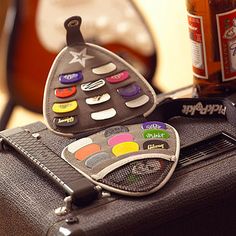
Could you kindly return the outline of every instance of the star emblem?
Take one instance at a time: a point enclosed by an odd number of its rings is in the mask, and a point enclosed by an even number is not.
[[[69,52],[73,57],[73,58],[69,63],[69,64],[79,62],[84,68],[85,66],[86,60],[94,58],[94,56],[91,56],[87,54],[87,48],[84,48],[82,51],[78,52],[71,51]]]

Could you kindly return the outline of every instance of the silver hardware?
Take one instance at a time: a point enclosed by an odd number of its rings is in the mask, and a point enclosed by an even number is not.
[[[99,193],[99,198],[104,198],[109,197],[112,195],[108,192],[103,191],[102,187],[98,185],[94,187]]]
[[[57,216],[62,216],[66,215],[72,211],[72,200],[71,196],[67,196],[69,197],[65,197],[64,200],[65,206],[59,207],[54,211]]]
[[[68,224],[80,223],[79,222],[79,221],[78,217],[74,216],[68,218],[64,221]]]
[[[68,23],[68,27],[74,27],[78,25],[79,25],[79,21],[77,20],[72,20]]]
[[[24,129],[25,132],[30,133],[30,130],[28,129]]]
[[[37,139],[40,139],[41,137],[39,133],[33,133],[32,136]]]
[[[101,194],[101,198],[104,198],[111,197],[111,196],[110,192],[105,192],[104,190]]]
[[[65,196],[64,201],[65,205],[61,207],[59,207],[54,211],[57,216],[64,216],[71,212],[72,210],[72,197],[70,196],[66,197]],[[97,185],[97,186],[93,187],[99,192],[99,198],[111,197],[110,196],[112,195],[108,192],[102,191],[103,190],[102,187]]]

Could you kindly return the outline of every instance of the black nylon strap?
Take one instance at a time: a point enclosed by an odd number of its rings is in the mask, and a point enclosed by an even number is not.
[[[236,93],[230,96],[225,98],[184,98],[176,99],[168,98],[158,104],[156,108],[152,114],[147,117],[148,120],[157,120],[167,122],[170,118],[180,116],[196,118],[207,118],[211,117],[218,118],[226,118],[232,125],[236,126]]]

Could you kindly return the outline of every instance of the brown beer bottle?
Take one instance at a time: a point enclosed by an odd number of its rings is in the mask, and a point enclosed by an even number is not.
[[[229,95],[236,91],[236,0],[186,0],[186,4],[188,13],[188,17],[189,31],[192,49],[193,79],[193,88],[194,86],[193,95],[195,97],[202,97],[225,96]]]

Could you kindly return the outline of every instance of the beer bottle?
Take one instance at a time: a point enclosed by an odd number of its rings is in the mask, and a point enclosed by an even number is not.
[[[193,81],[193,96],[198,97],[226,96],[236,92],[236,0],[186,0],[186,4],[188,13],[188,17],[189,31],[192,49]]]

